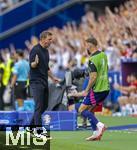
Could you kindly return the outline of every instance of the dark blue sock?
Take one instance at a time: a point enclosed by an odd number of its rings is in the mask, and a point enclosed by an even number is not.
[[[91,123],[92,130],[95,131],[96,131],[97,127],[96,126],[93,122],[89,122]]]
[[[96,125],[98,122],[97,118],[95,117],[93,113],[88,111],[89,110],[83,110],[85,111],[81,112],[81,115],[84,117],[88,118],[89,121],[94,132],[96,129]]]
[[[93,131],[96,131],[97,127],[96,124],[95,124],[92,122],[91,121],[92,126],[91,124]],[[93,111],[93,114],[95,117],[94,113]]]
[[[96,129],[96,124],[94,122],[90,121],[91,126],[94,132]],[[79,106],[80,108],[81,103],[76,103],[75,105],[75,109],[78,113]],[[93,115],[94,115],[94,114],[93,113]],[[83,115],[83,117],[84,117],[84,116]],[[87,118],[87,117],[86,116],[86,118]]]
[[[93,131],[96,131],[97,128],[95,124],[91,121],[90,123]],[[84,116],[84,118],[85,118],[85,117]]]

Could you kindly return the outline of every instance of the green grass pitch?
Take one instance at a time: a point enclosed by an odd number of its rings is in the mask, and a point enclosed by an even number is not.
[[[91,135],[93,133],[89,130],[84,130],[86,131],[67,131],[61,132],[55,131],[51,132],[52,137],[53,135],[53,140],[51,140],[51,150],[137,150],[137,132],[130,131],[106,131],[103,136],[101,141],[92,141],[94,142],[85,141],[85,138]],[[115,126],[133,124],[137,124],[137,118],[127,117],[97,117],[108,126]]]
[[[74,132],[52,132],[53,139],[51,142],[51,144],[50,149],[53,150],[137,150],[137,132],[130,133],[128,132],[114,132],[106,131],[103,136],[101,141],[85,141],[85,138],[89,136],[90,136],[90,131],[78,131]]]

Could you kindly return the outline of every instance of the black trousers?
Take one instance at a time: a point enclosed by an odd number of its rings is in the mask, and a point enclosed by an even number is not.
[[[45,86],[41,84],[37,83],[32,83],[30,86],[33,98],[34,98],[35,104],[35,109],[33,117],[31,121],[30,126],[32,125],[33,126],[42,126],[42,119],[41,117],[44,111],[47,109],[48,105],[48,86]]]
[[[0,90],[0,110],[4,110],[4,102],[3,98],[4,92],[6,87],[2,84],[1,83]]]

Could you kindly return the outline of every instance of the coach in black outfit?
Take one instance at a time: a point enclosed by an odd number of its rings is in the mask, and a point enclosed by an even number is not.
[[[31,51],[29,60],[30,62],[30,86],[32,91],[33,97],[35,101],[35,110],[33,118],[31,122],[31,125],[38,126],[42,126],[42,122],[41,117],[42,113],[47,109],[48,105],[48,75],[55,83],[59,82],[59,79],[53,76],[49,68],[49,55],[48,48],[53,41],[53,35],[52,33],[47,31],[43,31],[40,35],[40,39],[39,44],[35,45]]]

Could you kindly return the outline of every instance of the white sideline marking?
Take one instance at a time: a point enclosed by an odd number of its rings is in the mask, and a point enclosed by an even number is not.
[[[123,133],[130,134],[136,134],[137,132],[137,130],[135,129],[127,129],[129,130],[125,129],[127,130],[108,130],[108,132]]]

